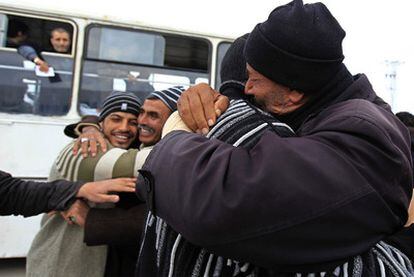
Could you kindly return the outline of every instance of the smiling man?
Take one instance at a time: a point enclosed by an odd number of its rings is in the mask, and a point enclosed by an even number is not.
[[[137,97],[133,94],[121,93],[112,93],[103,103],[101,112],[99,118],[101,129],[104,135],[109,141],[112,146],[124,149],[126,149],[130,146],[137,136],[138,128],[137,115],[140,108],[140,103]]]
[[[182,87],[177,86],[164,90],[152,92],[146,99],[140,110],[138,118],[139,135],[139,139],[143,147],[151,146],[157,143],[161,138],[162,129],[165,123],[172,112],[176,110],[177,104],[176,104],[183,90]]]
[[[41,229],[35,238],[27,257],[27,276],[87,276],[91,277],[112,276],[129,276],[134,270],[136,257],[139,247],[140,230],[145,214],[145,205],[132,194],[122,194],[116,207],[110,206],[101,206],[79,199],[75,201],[69,210],[63,213],[44,217]],[[73,142],[67,145],[58,156],[52,166],[49,178],[51,180],[63,179],[71,181],[89,181],[111,179],[118,176],[133,177],[145,158],[142,157],[145,151],[126,151],[135,141],[138,131],[138,125],[137,120],[141,104],[138,97],[131,93],[114,92],[103,101],[99,118],[99,125],[108,143],[108,153],[99,153],[94,157],[84,157],[80,155],[72,155]],[[113,230],[115,225],[119,228],[120,223],[104,224],[101,215],[107,218],[111,216],[123,221],[127,215],[133,215],[136,220],[127,224],[136,235],[128,247],[114,239],[110,243],[97,243],[102,241],[102,236],[94,236],[93,242],[87,239],[91,236],[85,229],[92,229],[91,234],[98,230],[99,234],[104,233],[105,229]],[[81,228],[77,225],[90,225],[90,228]],[[89,248],[87,245],[100,245]],[[124,232],[119,237],[126,236]],[[115,257],[118,263],[114,263]]]

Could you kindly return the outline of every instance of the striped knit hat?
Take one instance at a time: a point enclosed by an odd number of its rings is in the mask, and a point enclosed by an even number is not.
[[[99,122],[103,121],[108,115],[114,112],[124,112],[133,114],[138,116],[140,108],[142,104],[138,97],[134,94],[126,92],[122,92],[114,91],[105,99],[102,105],[99,117]]]
[[[163,90],[151,92],[146,99],[156,99],[161,100],[173,113],[177,108],[177,102],[182,93],[185,89],[181,86],[176,86]]]

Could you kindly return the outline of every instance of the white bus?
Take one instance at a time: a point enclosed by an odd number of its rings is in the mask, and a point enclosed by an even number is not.
[[[63,133],[64,126],[78,120],[82,115],[94,114],[104,98],[113,90],[134,92],[142,99],[152,90],[165,88],[174,85],[182,85],[187,86],[205,81],[216,87],[219,82],[218,70],[220,61],[233,38],[201,34],[195,31],[178,30],[118,21],[107,16],[93,17],[76,14],[63,10],[59,12],[41,8],[4,4],[0,2],[0,169],[9,172],[15,176],[30,179],[43,180],[47,178],[50,167],[57,154],[69,140]],[[31,242],[39,227],[39,217],[25,219],[13,216],[0,218],[0,258],[25,257]],[[54,70],[55,77],[41,77],[36,74],[33,63],[24,59],[7,40],[15,22],[22,22],[28,27],[29,41],[38,46],[43,57]],[[69,32],[72,42],[68,54],[54,53],[49,42],[50,31],[57,27],[63,28]],[[46,8],[48,1],[33,1]]]

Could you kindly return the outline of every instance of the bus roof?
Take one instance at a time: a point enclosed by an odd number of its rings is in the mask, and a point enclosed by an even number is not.
[[[189,33],[206,35],[223,38],[235,38],[248,32],[254,27],[255,23],[265,20],[268,13],[277,5],[272,1],[263,1],[259,13],[253,11],[249,14],[246,8],[247,3],[230,1],[234,6],[221,0],[203,1],[177,0],[172,1],[154,0],[143,1],[127,0],[108,1],[90,0],[84,1],[78,0],[64,1],[44,0],[40,1],[30,0],[0,0],[0,7],[13,11],[14,9],[23,10],[30,12],[41,12],[56,16],[69,16],[120,23],[130,25],[150,27]],[[251,6],[250,1],[246,1]]]

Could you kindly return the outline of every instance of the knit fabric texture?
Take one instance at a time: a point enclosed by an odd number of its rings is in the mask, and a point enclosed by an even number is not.
[[[124,112],[133,114],[138,116],[140,108],[142,104],[138,97],[134,93],[122,92],[114,91],[106,98],[102,104],[102,107],[99,116],[99,121],[103,121],[108,115],[114,112]]]
[[[258,24],[250,34],[245,47],[245,56],[248,64],[260,73],[275,82],[295,90],[305,93],[316,93],[340,70],[340,66],[344,57],[342,51],[342,41],[345,36],[345,32],[324,4],[320,3],[308,4],[303,4],[302,0],[295,0],[273,10],[266,21]]]
[[[84,229],[76,225],[69,225],[58,213],[51,216],[45,215],[40,229],[33,241],[27,256],[26,275],[36,277],[77,276],[100,277],[104,276],[107,257],[107,245],[93,246],[87,246],[84,242]],[[49,180],[63,179],[73,181],[81,180],[88,182],[123,177],[133,177],[137,175],[137,170],[141,168],[152,147],[126,150],[114,147],[108,143],[108,152],[99,151],[95,157],[84,158],[80,153],[72,155],[73,141],[62,150],[53,164],[50,173]],[[114,207],[112,203],[97,204],[89,202],[90,206],[96,208],[109,208]]]
[[[144,271],[148,274],[145,268],[152,268],[151,274],[158,276],[251,276],[257,268],[247,263],[243,264],[233,260],[217,256],[210,253],[206,250],[190,243],[168,225],[160,218],[149,212],[147,220],[138,262],[138,275]],[[265,131],[271,131],[283,137],[294,136],[294,133],[289,126],[280,122],[270,115],[253,106],[243,99],[230,100],[230,105],[207,135],[211,139],[218,139],[238,147],[243,147],[249,149],[255,145]]]
[[[161,100],[173,113],[177,108],[177,102],[182,93],[185,89],[181,86],[176,86],[164,90],[154,91],[150,93],[146,99],[156,99]]]

